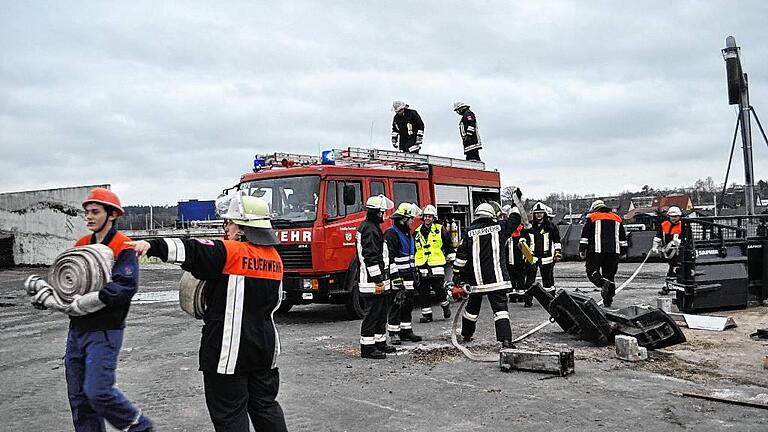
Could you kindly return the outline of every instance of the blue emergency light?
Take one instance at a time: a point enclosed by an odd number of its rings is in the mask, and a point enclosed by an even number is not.
[[[321,156],[321,164],[335,165],[336,157],[334,150],[325,150],[327,151],[322,151]]]
[[[266,161],[263,159],[255,158],[253,162],[253,168],[255,172],[264,168],[266,164]]]

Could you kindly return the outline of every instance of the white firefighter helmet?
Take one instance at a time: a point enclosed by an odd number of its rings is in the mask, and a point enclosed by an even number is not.
[[[505,215],[509,216],[512,212],[513,207],[511,205],[507,204],[502,207],[502,211]]]
[[[460,110],[461,108],[465,107],[469,108],[469,105],[466,103],[462,101],[456,101],[453,105],[453,110],[456,111]]]
[[[437,216],[437,211],[436,207],[430,204],[430,205],[425,206],[422,212],[422,217],[425,216],[430,215],[436,218]]]
[[[676,206],[671,206],[667,211],[667,216],[671,216],[669,217],[676,216],[682,216],[682,212],[680,208]]]
[[[257,228],[262,228],[271,229],[270,216],[269,208],[266,202],[259,198],[239,193],[219,196],[216,201],[216,207],[219,218],[231,220],[239,225]]]
[[[394,203],[382,194],[376,196],[372,196],[367,200],[365,205],[367,209],[375,210],[384,211],[394,208]]]
[[[607,207],[603,200],[598,199],[593,201],[590,207],[589,211],[591,212],[596,210],[600,208],[607,208]]]
[[[546,213],[549,218],[554,218],[555,216],[554,210],[549,206],[547,206],[546,209]]]
[[[531,212],[532,214],[539,213],[547,213],[547,207],[543,202],[539,201],[532,207]]]
[[[407,105],[404,101],[394,100],[392,104],[392,110],[396,113],[403,109],[407,107]]]
[[[488,203],[480,203],[476,208],[473,215],[477,218],[496,218],[497,216],[496,211],[492,205]]]

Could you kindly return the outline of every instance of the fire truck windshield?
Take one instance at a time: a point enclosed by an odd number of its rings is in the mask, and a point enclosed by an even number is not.
[[[320,180],[319,176],[299,176],[295,177],[286,177],[263,179],[241,183],[239,189],[245,191],[250,195],[263,199],[268,204],[273,224],[276,227],[294,225],[303,222],[312,222],[316,219]]]

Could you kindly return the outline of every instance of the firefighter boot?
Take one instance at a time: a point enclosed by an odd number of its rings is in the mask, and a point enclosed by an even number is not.
[[[361,345],[361,358],[380,359],[386,359],[386,354],[378,350],[375,345]]]
[[[433,321],[432,313],[428,313],[430,314],[423,314],[419,321],[421,323],[428,323]]]
[[[524,303],[523,307],[525,308],[529,308],[533,306],[532,302],[533,296],[529,291],[526,291],[524,295]]]
[[[397,349],[393,346],[386,343],[386,341],[384,342],[376,342],[375,345],[376,349],[386,354],[393,353],[397,351]]]
[[[512,349],[516,348],[514,344],[511,339],[504,339],[500,342],[502,342],[502,348],[507,349]]]
[[[445,319],[447,319],[451,317],[451,310],[449,305],[443,305],[442,307],[443,311],[443,315]]]
[[[390,332],[390,339],[391,345],[401,345],[402,343],[400,337],[399,332]]]
[[[403,341],[414,342],[418,342],[422,341],[422,337],[415,334],[414,333],[412,329],[401,329],[400,334],[400,340]]]
[[[611,280],[604,279],[602,285],[601,292],[601,296],[603,299],[605,307],[611,307],[613,299],[615,292],[615,285]]]

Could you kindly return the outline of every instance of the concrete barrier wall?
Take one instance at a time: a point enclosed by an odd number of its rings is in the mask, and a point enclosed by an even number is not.
[[[65,249],[71,247],[77,239],[88,233],[84,223],[81,204],[90,189],[97,187],[109,187],[109,184],[77,187],[7,193],[0,193],[0,233],[13,238],[12,255],[12,262],[17,265],[50,265],[58,254]],[[10,262],[7,257],[3,257],[0,262]]]

